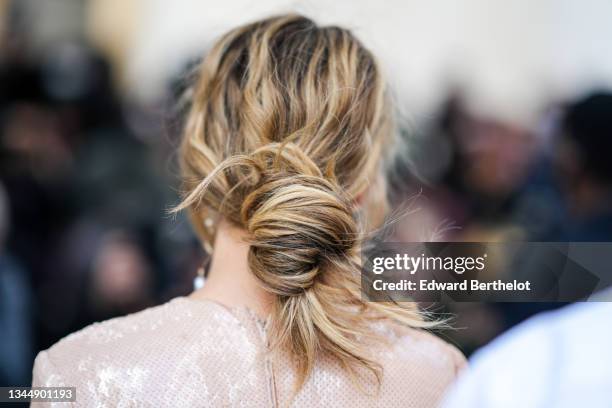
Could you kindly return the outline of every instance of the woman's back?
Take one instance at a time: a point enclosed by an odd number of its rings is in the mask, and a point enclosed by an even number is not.
[[[381,364],[384,374],[379,390],[364,377],[356,383],[338,361],[321,356],[315,363],[314,369],[296,396],[292,399],[296,376],[295,365],[289,355],[272,356],[267,350],[266,322],[247,308],[229,309],[215,302],[179,297],[165,304],[131,315],[95,324],[69,336],[38,356],[35,365],[33,386],[76,386],[76,406],[202,407],[206,406],[285,407],[349,406],[353,408],[378,406],[385,407],[435,407],[464,362],[463,356],[453,347],[423,331],[378,323],[372,327],[387,341],[386,346],[372,348],[373,357]]]

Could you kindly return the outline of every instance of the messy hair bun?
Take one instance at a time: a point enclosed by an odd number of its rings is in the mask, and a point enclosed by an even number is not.
[[[353,215],[354,211],[351,202],[334,182],[325,178],[315,164],[293,144],[286,145],[270,144],[255,151],[250,162],[257,179],[252,190],[245,198],[241,208],[241,221],[250,236],[249,266],[254,274],[275,294],[286,297],[296,296],[313,287],[320,273],[329,268],[330,263],[343,261],[354,250],[357,234],[357,226]]]
[[[214,247],[214,233],[204,227],[204,219],[220,217],[248,231],[249,246],[248,265],[265,289],[276,296],[270,336],[273,346],[291,352],[297,364],[298,388],[306,380],[319,353],[331,356],[352,372],[360,367],[368,369],[380,379],[380,368],[369,355],[361,340],[372,333],[368,325],[373,317],[388,318],[414,326],[422,325],[415,306],[363,302],[359,288],[359,248],[364,235],[374,225],[363,222],[387,207],[380,161],[393,134],[391,111],[385,86],[373,56],[349,31],[336,27],[321,27],[300,15],[287,15],[267,19],[232,30],[218,41],[203,61],[193,89],[180,152],[185,191],[184,200],[175,210],[188,209],[194,226],[206,247]]]

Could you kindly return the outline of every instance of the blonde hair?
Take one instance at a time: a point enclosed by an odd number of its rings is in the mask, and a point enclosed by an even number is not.
[[[382,157],[392,141],[394,126],[388,92],[374,57],[348,30],[336,27],[322,27],[300,15],[284,15],[263,20],[234,29],[219,39],[202,62],[191,96],[191,105],[186,119],[180,154],[185,190],[184,200],[174,210],[188,209],[195,228],[206,247],[214,246],[214,234],[204,226],[204,220],[223,218],[248,232],[250,248],[248,258],[249,268],[266,290],[276,295],[269,336],[274,346],[289,350],[297,364],[297,390],[305,382],[320,352],[334,357],[354,375],[359,368],[367,368],[380,383],[381,368],[366,350],[363,340],[372,336],[371,321],[378,318],[392,319],[409,326],[426,326],[414,304],[375,303],[361,300],[359,250],[363,237],[373,226],[365,222],[377,218],[372,213],[386,211],[386,197],[382,175]]]

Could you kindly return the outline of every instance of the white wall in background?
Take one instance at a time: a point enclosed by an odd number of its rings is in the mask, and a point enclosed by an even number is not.
[[[414,118],[429,113],[442,98],[449,84],[455,80],[467,85],[473,105],[494,115],[520,119],[530,118],[547,99],[574,94],[582,89],[599,84],[612,85],[612,1],[600,0],[511,0],[439,0],[435,1],[399,0],[300,0],[296,1],[274,0],[249,1],[245,0],[144,0],[136,37],[128,56],[128,82],[139,97],[151,97],[159,94],[167,77],[178,70],[188,57],[200,54],[216,36],[235,25],[273,13],[299,11],[323,23],[337,23],[351,28],[381,58],[405,110]]]

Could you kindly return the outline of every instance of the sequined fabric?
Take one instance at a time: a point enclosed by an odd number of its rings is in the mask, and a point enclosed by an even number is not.
[[[335,360],[319,358],[313,372],[297,395],[293,391],[295,371],[289,356],[267,354],[266,322],[246,308],[229,309],[217,303],[180,297],[167,303],[132,315],[94,324],[65,338],[36,357],[33,375],[33,386],[76,386],[76,407],[322,407],[335,406],[356,408],[365,407],[435,407],[465,361],[462,355],[454,347],[423,331],[376,327],[389,342],[372,351],[384,369],[383,381],[378,393],[368,378],[357,384]],[[55,406],[67,407],[66,402]]]

